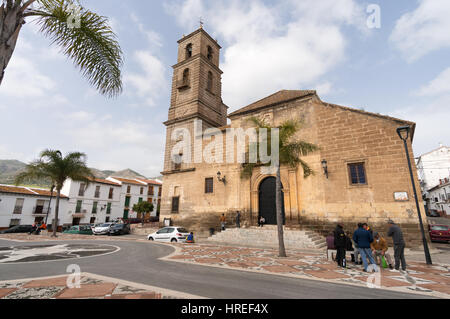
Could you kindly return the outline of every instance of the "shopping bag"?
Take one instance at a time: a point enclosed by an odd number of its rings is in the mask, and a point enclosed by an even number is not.
[[[382,256],[382,267],[384,268],[388,268],[388,265],[386,261],[385,256]]]

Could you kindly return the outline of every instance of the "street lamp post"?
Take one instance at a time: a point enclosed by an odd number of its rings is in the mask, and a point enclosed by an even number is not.
[[[402,126],[397,129],[397,132],[400,138],[403,140],[406,153],[407,160],[413,189],[415,201],[419,219],[422,237],[426,262],[430,266],[432,263],[431,256],[429,251],[428,244],[426,239],[424,230],[423,223],[420,211],[420,206],[418,200],[417,194],[412,168],[407,142],[411,130],[410,126]]]

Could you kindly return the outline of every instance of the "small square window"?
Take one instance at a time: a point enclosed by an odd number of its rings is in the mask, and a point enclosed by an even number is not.
[[[367,185],[367,180],[366,175],[365,164],[363,163],[351,163],[353,164],[348,164],[348,168],[350,183],[352,185]]]

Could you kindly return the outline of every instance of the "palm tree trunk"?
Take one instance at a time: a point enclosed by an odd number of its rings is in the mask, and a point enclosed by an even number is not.
[[[57,237],[58,219],[59,208],[60,198],[60,190],[58,187],[56,201],[55,212],[55,216],[52,227],[53,227],[53,233],[52,237]]]
[[[0,86],[4,77],[5,70],[14,52],[21,27],[25,22],[21,10],[20,2],[14,1],[14,4],[9,5],[4,3],[0,8]]]
[[[277,167],[276,178],[276,203],[277,225],[278,230],[279,252],[279,257],[287,257],[285,249],[284,240],[283,227],[282,204],[282,200],[281,195],[282,197],[281,186],[280,166],[278,163]]]

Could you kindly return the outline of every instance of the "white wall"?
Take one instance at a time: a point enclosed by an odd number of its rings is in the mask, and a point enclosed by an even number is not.
[[[10,225],[11,219],[20,219],[20,225],[32,225],[35,221],[35,217],[44,217],[45,222],[45,215],[47,212],[49,197],[34,195],[11,194],[7,193],[0,193],[0,228],[8,228]],[[44,214],[40,215],[33,215],[38,199],[46,201],[44,208]],[[23,198],[24,200],[23,206],[21,214],[13,214],[17,198]],[[51,211],[48,218],[48,223],[51,224],[54,218],[56,201],[54,196],[51,201]],[[61,214],[66,208],[68,203],[68,199],[61,199],[60,202],[59,219],[61,224],[62,219]]]
[[[79,191],[81,182],[73,181],[69,179],[63,186],[62,193],[70,198],[64,213],[64,224],[73,224],[73,214],[75,214],[77,203],[80,199],[82,201],[81,212],[85,211],[80,221],[80,224],[89,224],[92,217],[95,217],[95,223],[105,222],[108,216],[110,221],[123,216],[123,209],[121,212],[120,198],[121,186],[115,186],[107,184],[92,182],[89,184],[88,188],[85,189],[84,196],[79,196]],[[100,195],[97,199],[95,196],[95,191],[97,186],[100,186]],[[97,209],[97,213],[95,214],[91,213],[95,202],[98,202]],[[113,198],[109,200],[109,193],[110,187],[114,189],[113,194]],[[107,204],[111,202],[111,213],[107,215]]]
[[[426,191],[438,185],[440,179],[448,178],[450,175],[450,147],[443,146],[438,149],[429,153],[422,155],[419,160],[417,164],[419,180],[420,179],[425,182],[424,190]]]
[[[450,215],[450,185],[443,185],[443,186],[436,189],[428,193],[428,198],[430,198],[430,208],[436,210],[445,212],[448,215]],[[435,199],[439,200],[437,201],[437,203]]]

